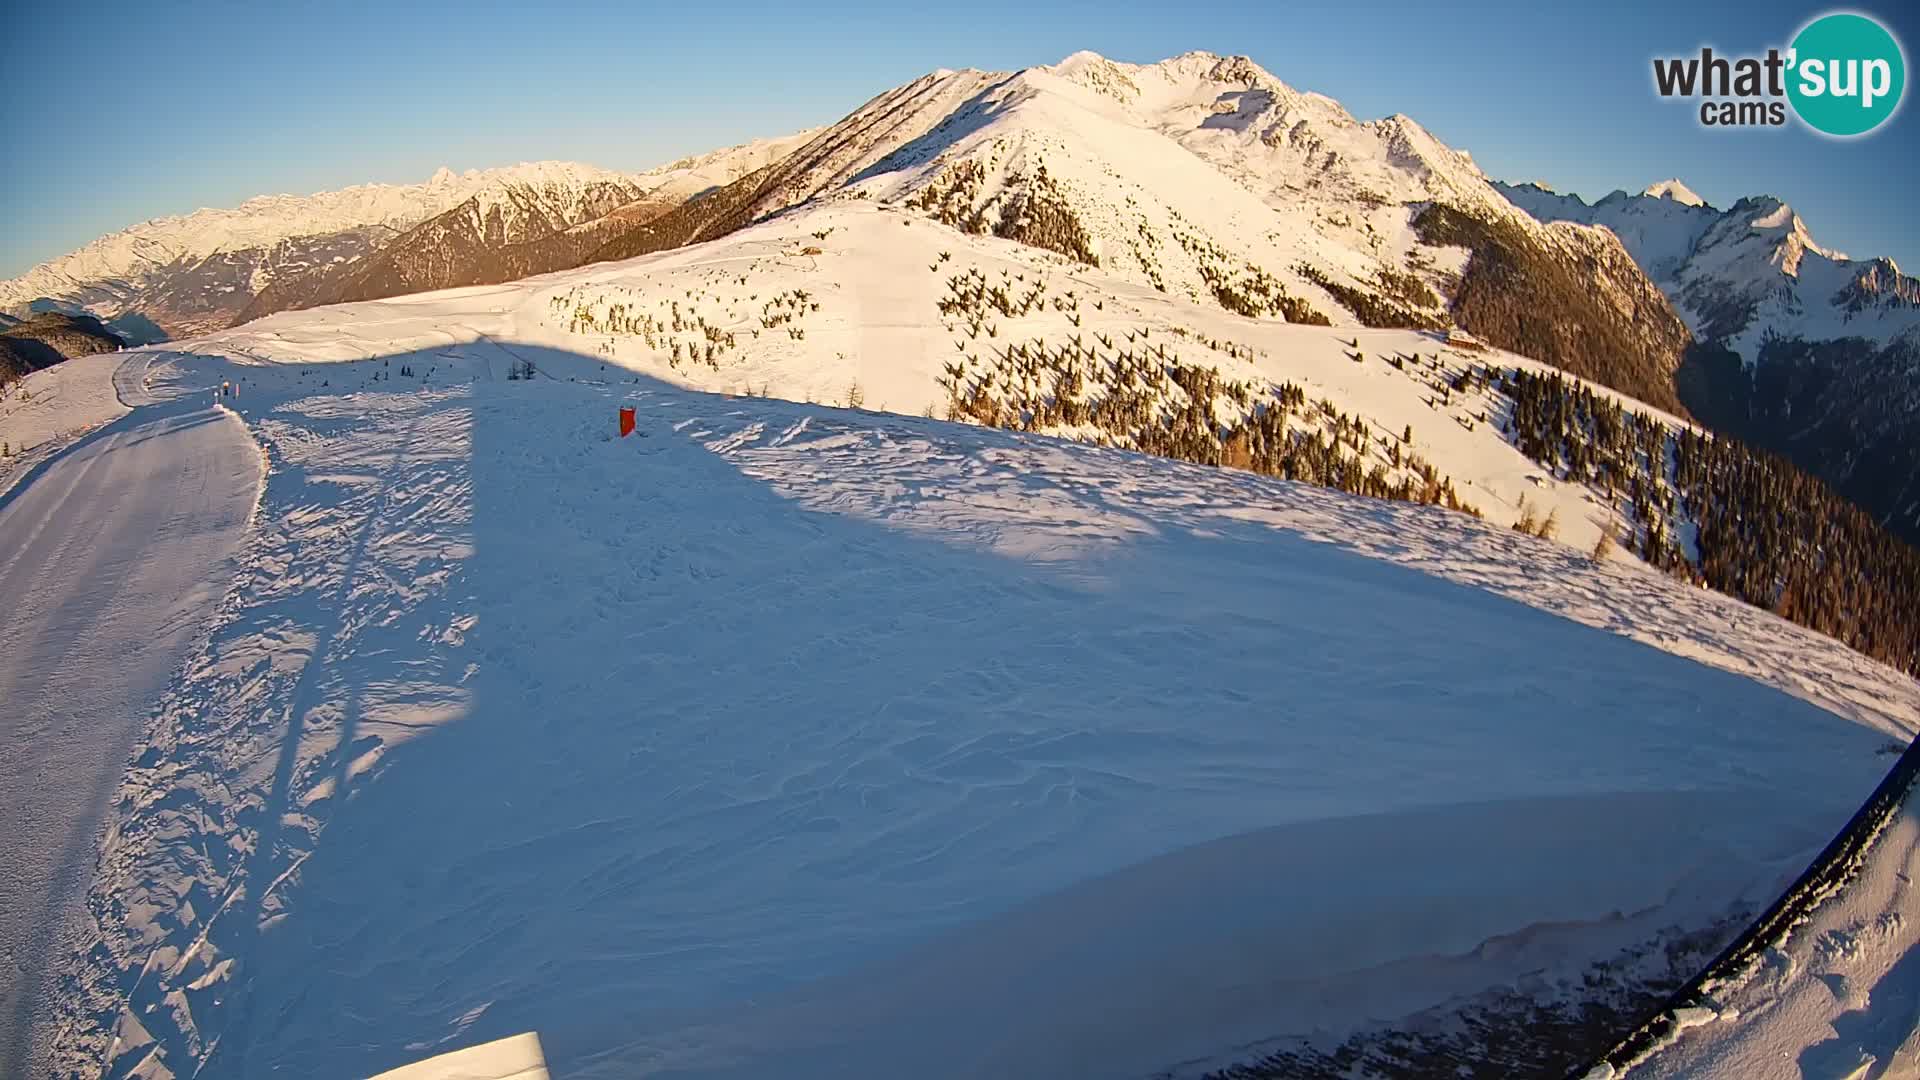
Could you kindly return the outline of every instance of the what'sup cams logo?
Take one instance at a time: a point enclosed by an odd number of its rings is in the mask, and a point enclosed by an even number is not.
[[[1803,26],[1786,49],[1769,48],[1763,57],[1725,57],[1703,47],[1697,56],[1655,58],[1652,62],[1655,87],[1660,97],[1699,99],[1699,123],[1709,127],[1780,127],[1787,122],[1789,106],[1802,123],[1825,135],[1843,138],[1864,135],[1882,126],[1898,111],[1905,89],[1905,58],[1899,41],[1877,20],[1851,11],[1822,15]]]

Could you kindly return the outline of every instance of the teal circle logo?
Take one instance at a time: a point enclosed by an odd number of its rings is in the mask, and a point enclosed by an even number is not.
[[[1896,112],[1904,93],[1905,63],[1900,44],[1886,28],[1870,17],[1853,13],[1835,13],[1819,17],[1802,29],[1791,44],[1788,96],[1794,110],[1807,125],[1827,135],[1843,137],[1863,135],[1884,123]]]

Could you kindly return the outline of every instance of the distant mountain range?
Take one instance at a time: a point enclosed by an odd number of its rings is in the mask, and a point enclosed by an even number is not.
[[[571,265],[628,226],[721,185],[781,154],[805,133],[690,157],[644,173],[628,174],[573,163],[545,162],[456,174],[444,168],[420,185],[367,185],[303,197],[284,195],[254,198],[234,208],[152,220],[105,237],[0,284],[0,308],[17,316],[44,310],[93,313],[137,343],[192,336],[273,311],[463,285],[490,283]]]
[[[764,140],[678,161],[648,172],[626,176],[551,164],[482,188],[450,208],[418,224],[362,258],[317,268],[268,283],[234,318],[240,323],[278,311],[471,285],[491,284],[580,265],[613,239],[782,156],[810,133]]]
[[[636,175],[551,163],[459,175],[443,172],[424,185],[355,188],[301,199],[281,196],[136,226],[0,285],[0,310],[52,306],[146,324],[177,337],[291,308],[507,279],[709,239],[810,200],[858,197],[915,200],[918,209],[952,225],[1050,248],[1164,290],[1208,298],[1247,316],[1432,328],[1457,323],[1673,410],[1679,407],[1670,386],[1688,335],[1663,298],[1614,239],[1601,230],[1540,225],[1499,196],[1467,155],[1447,147],[1405,115],[1361,123],[1328,97],[1296,91],[1248,60],[1195,53],[1154,65],[1126,65],[1084,52],[1053,66],[1017,72],[939,71],[880,95],[828,129],[737,147]],[[1168,138],[1191,152],[1166,155]],[[1553,312],[1551,326],[1527,313]]]
[[[291,309],[508,280],[707,241],[805,204],[862,197],[900,205],[952,227],[1044,248],[1159,291],[1194,297],[1248,317],[1375,327],[1464,328],[1485,339],[1791,456],[1912,537],[1920,535],[1920,448],[1912,421],[1920,399],[1920,284],[1886,260],[1853,261],[1818,245],[1791,207],[1762,196],[1716,210],[1676,179],[1589,203],[1536,185],[1502,185],[1405,115],[1361,122],[1330,98],[1293,89],[1246,58],[1193,53],[1145,66],[1079,53],[1055,65],[1016,72],[937,71],[879,95],[830,127],[733,147],[636,174],[548,162],[300,197],[274,196],[134,226],[0,284],[0,310],[94,312],[133,342],[189,335]]]
[[[1801,216],[1771,196],[1746,197],[1724,211],[1709,205],[1675,179],[1635,196],[1618,190],[1593,204],[1534,184],[1495,185],[1509,200],[1544,221],[1564,221],[1609,228],[1666,294],[1697,340],[1675,382],[1681,399],[1692,413],[1710,426],[1787,456],[1824,479],[1912,541],[1920,541],[1920,280],[1903,274],[1889,258],[1853,259],[1817,244]]]
[[[1697,337],[1754,359],[1767,341],[1782,338],[1817,340],[1858,338],[1885,345],[1920,326],[1920,280],[1902,274],[1889,258],[1856,260],[1817,244],[1800,215],[1772,196],[1745,197],[1724,211],[1708,205],[1676,179],[1653,185],[1637,197],[1618,190],[1590,206],[1575,195],[1557,194],[1537,184],[1494,186],[1513,203],[1543,221],[1565,221],[1608,227],[1669,297]]]

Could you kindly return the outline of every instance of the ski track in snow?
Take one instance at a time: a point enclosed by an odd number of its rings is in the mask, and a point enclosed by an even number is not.
[[[99,417],[119,385],[124,398],[149,405],[75,442],[51,438],[66,453],[44,457],[31,484],[0,493],[0,637],[0,837],[5,837],[0,872],[0,1075],[44,1075],[37,1058],[62,964],[84,922],[84,903],[99,839],[129,752],[146,727],[150,708],[187,654],[235,570],[233,560],[255,501],[259,480],[252,443],[239,423],[201,396],[156,404],[142,392],[147,354],[69,360],[58,377],[35,383],[50,411],[65,404],[67,419]]]
[[[91,902],[100,935],[71,982],[55,1065],[69,1074],[365,1074],[444,1050],[535,1029],[556,1069],[607,1074],[1138,1073],[1260,1039],[1406,1015],[1545,962],[1572,971],[1665,927],[1699,925],[1770,898],[1848,816],[1920,713],[1916,685],[1830,641],[1720,596],[1448,513],[1030,436],[776,401],[732,400],[658,385],[586,386],[599,362],[522,342],[447,344],[444,332],[386,361],[270,367],[188,355],[165,368],[182,385],[245,377],[237,406],[271,461],[257,528],[207,648],[189,661],[132,761]],[[540,362],[539,381],[486,382],[503,349]],[[449,387],[367,381],[407,363]],[[610,439],[615,403],[640,409],[638,436]],[[1333,910],[1317,899],[1329,879],[1348,884]]]

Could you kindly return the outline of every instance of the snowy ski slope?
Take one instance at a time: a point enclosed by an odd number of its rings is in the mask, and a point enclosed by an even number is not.
[[[242,380],[237,409],[271,462],[258,523],[207,648],[188,663],[133,757],[91,903],[99,926],[49,1050],[57,1072],[120,1075],[375,1072],[442,1051],[535,1030],[553,1067],[585,1075],[1098,1074],[1190,1071],[1279,1045],[1337,1046],[1513,984],[1541,1003],[1578,997],[1584,971],[1762,906],[1848,816],[1920,716],[1916,685],[1828,640],[1717,595],[1469,517],[1020,433],[696,389],[764,380],[797,398],[859,379],[871,404],[918,412],[945,334],[915,309],[936,294],[887,262],[787,254],[818,230],[876,253],[946,245],[990,267],[1033,254],[856,207],[776,222],[712,246],[527,282],[280,316],[161,355],[157,393]],[[550,321],[554,298],[576,289],[688,289],[737,270],[766,298],[798,283],[822,299],[806,334],[734,371],[690,373],[616,340],[610,355]],[[1345,358],[1350,332],[1233,322],[1263,364],[1380,412],[1381,425],[1429,411],[1410,374]],[[1431,451],[1486,502],[1532,484],[1519,457],[1483,429],[1482,440]],[[1102,286],[1108,307],[1157,325],[1209,317],[1200,309]],[[640,410],[640,435],[611,438],[620,403]]]
[[[1302,326],[1240,316],[1024,245],[961,233],[910,212],[857,200],[814,205],[713,242],[645,258],[490,286],[270,317],[209,339],[238,351],[342,361],[484,334],[546,345],[700,389],[842,404],[856,385],[864,405],[884,411],[945,416],[949,394],[941,383],[945,365],[970,358],[975,376],[1012,345],[1087,343],[1103,356],[1163,345],[1184,361],[1218,368],[1223,376],[1257,383],[1287,380],[1370,421],[1379,455],[1410,426],[1413,450],[1436,463],[1490,521],[1513,522],[1523,496],[1542,513],[1558,511],[1564,542],[1588,549],[1617,513],[1594,491],[1550,477],[1493,431],[1505,406],[1486,394],[1443,393],[1441,379],[1486,359],[1543,371],[1545,366],[1512,354],[1450,351],[1433,335],[1416,331]],[[941,314],[955,276],[972,273],[1016,289],[1042,289],[1042,308],[1017,317]],[[1393,368],[1388,357],[1416,355],[1436,365],[1423,373]],[[714,333],[732,335],[705,360]],[[1062,430],[1061,434],[1097,440],[1097,430]],[[503,378],[511,361],[497,355],[494,374]]]
[[[0,833],[8,838],[0,892],[0,1074],[26,1075],[28,1025],[47,1017],[66,955],[85,923],[84,902],[96,859],[98,838],[109,820],[130,748],[145,734],[150,706],[191,651],[236,570],[233,562],[255,504],[259,469],[253,443],[235,418],[199,398],[139,410],[44,463],[28,485],[0,491],[0,667]],[[99,399],[85,393],[62,397],[46,387],[48,402],[61,401],[80,418]]]

